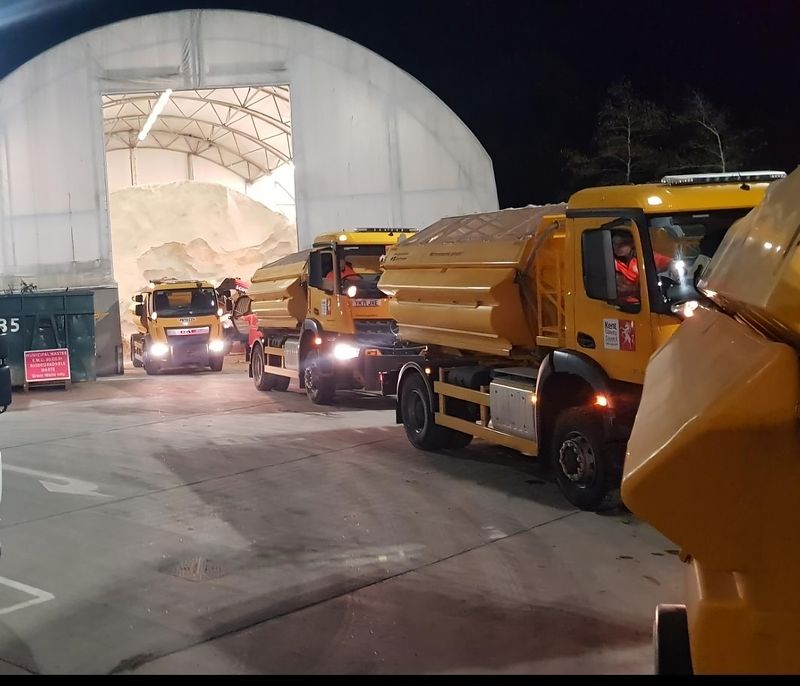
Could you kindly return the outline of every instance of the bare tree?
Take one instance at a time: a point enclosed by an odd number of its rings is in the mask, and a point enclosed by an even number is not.
[[[673,138],[676,142],[676,158],[672,168],[680,171],[723,172],[739,169],[757,146],[752,143],[760,136],[757,130],[742,131],[734,129],[726,112],[714,106],[706,96],[698,91],[692,90],[686,99],[684,110],[675,117]]]
[[[598,114],[596,129],[593,139],[593,152],[586,154],[569,149],[562,153],[568,171],[576,179],[612,184],[626,184],[649,180],[655,170],[659,168],[659,162],[662,155],[655,142],[658,136],[664,133],[666,118],[661,110],[653,103],[636,96],[628,80],[612,84]]]

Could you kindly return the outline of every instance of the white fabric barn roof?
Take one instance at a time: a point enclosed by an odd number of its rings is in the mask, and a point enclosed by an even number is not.
[[[268,173],[286,157],[293,158],[299,246],[308,247],[317,233],[359,226],[425,226],[442,217],[498,209],[492,163],[477,139],[440,99],[403,71],[362,46],[317,27],[268,15],[225,10],[190,10],[144,16],[104,27],[62,43],[27,63],[0,82],[0,284],[24,277],[42,287],[113,283],[106,177],[104,132],[109,134],[109,145],[122,145],[139,122],[157,93],[195,91],[199,101],[177,98],[171,116],[158,121],[145,145],[188,147],[249,179]],[[253,83],[276,95],[289,85],[291,104],[291,123],[270,112],[272,120],[238,109],[240,89]],[[201,94],[213,88],[230,89],[237,101],[206,108]],[[111,103],[124,93],[138,93],[137,99]],[[289,124],[292,133],[276,130]],[[195,103],[203,108],[190,114]]]
[[[208,160],[239,175],[244,180],[251,183],[292,159],[291,142],[291,120],[289,90],[286,86],[267,86],[177,91],[171,94],[145,139],[140,141],[138,137],[161,94],[157,92],[125,94],[106,94],[102,96],[103,117],[107,151],[135,148],[154,148],[195,155]]]

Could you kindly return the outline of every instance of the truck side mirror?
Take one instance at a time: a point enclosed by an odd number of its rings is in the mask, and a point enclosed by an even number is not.
[[[134,296],[133,300],[137,303],[143,303],[144,301],[143,295],[142,294],[138,294]]]
[[[584,286],[588,297],[599,300],[610,301],[617,299],[617,291],[611,231],[607,229],[595,229],[586,231],[582,235],[582,257]]]
[[[144,315],[144,305],[142,304],[137,304],[135,307],[135,315],[139,317],[143,317]]]

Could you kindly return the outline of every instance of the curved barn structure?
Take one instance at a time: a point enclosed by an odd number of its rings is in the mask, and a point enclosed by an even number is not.
[[[41,287],[114,284],[107,189],[137,183],[137,177],[166,168],[187,170],[185,178],[209,181],[215,174],[245,193],[290,164],[294,170],[293,198],[300,247],[307,246],[315,234],[337,228],[365,226],[424,226],[443,216],[498,209],[492,163],[476,138],[443,102],[416,80],[378,55],[340,36],[306,24],[269,15],[230,11],[191,10],[144,16],[91,31],[55,47],[27,63],[0,82],[0,285],[32,279]]]

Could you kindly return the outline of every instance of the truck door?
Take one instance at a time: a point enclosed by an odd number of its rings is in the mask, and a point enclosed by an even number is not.
[[[572,348],[596,360],[612,379],[641,384],[644,380],[644,372],[652,350],[652,335],[642,245],[636,223],[628,219],[604,217],[572,220],[574,231],[574,325],[568,333],[568,341]]]
[[[338,308],[338,276],[334,251],[328,248],[313,251],[310,256],[309,275],[309,289],[308,294],[310,311],[313,317],[322,323],[324,328],[329,328],[336,320],[336,312]]]

